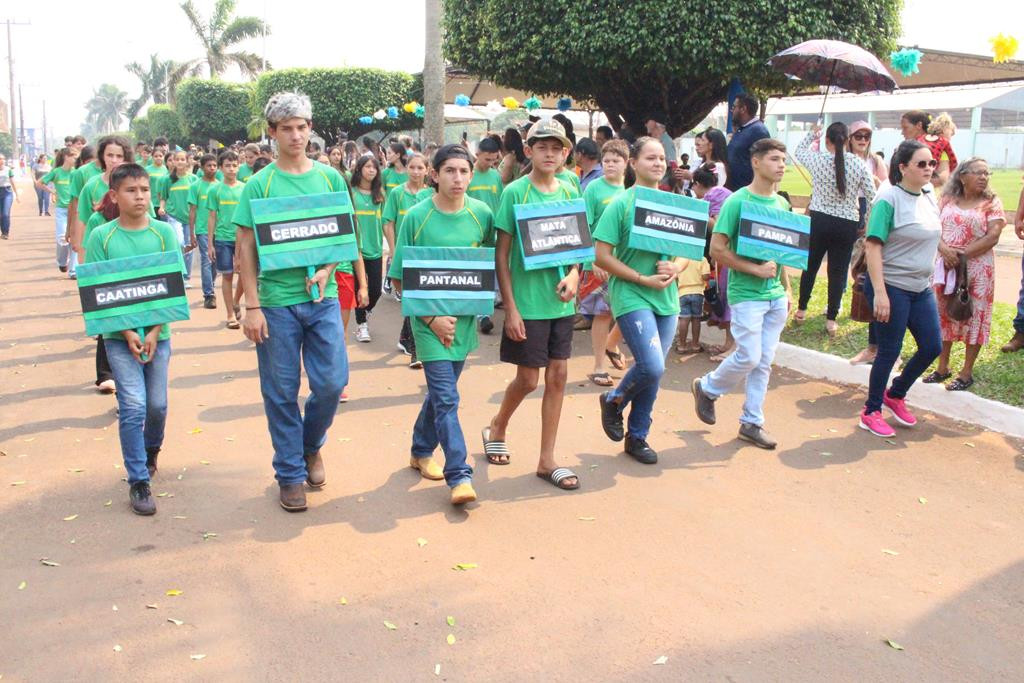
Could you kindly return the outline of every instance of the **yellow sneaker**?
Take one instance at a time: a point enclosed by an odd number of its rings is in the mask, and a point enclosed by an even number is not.
[[[470,483],[463,483],[457,485],[451,489],[451,503],[454,505],[460,505],[471,502],[476,501],[477,497],[475,491]]]
[[[410,462],[410,467],[419,471],[424,478],[431,480],[443,480],[444,476],[442,468],[436,463],[432,457],[422,458],[411,457]]]

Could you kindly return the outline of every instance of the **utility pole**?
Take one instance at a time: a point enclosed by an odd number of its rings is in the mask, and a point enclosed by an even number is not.
[[[12,156],[16,162],[19,156],[19,145],[17,125],[15,117],[15,100],[14,96],[15,92],[14,67],[11,33],[11,26],[29,25],[29,22],[17,22],[10,19],[6,19],[7,43],[8,53],[7,57],[9,68],[10,108],[10,115],[9,119],[10,123],[12,142]]]
[[[50,149],[47,132],[46,103],[45,98],[42,102],[42,130],[43,152],[49,155]]]
[[[20,146],[23,153],[26,147],[25,134],[26,130],[24,116],[23,101],[22,84],[18,83],[18,90],[19,120],[19,128],[21,136],[21,144]]]

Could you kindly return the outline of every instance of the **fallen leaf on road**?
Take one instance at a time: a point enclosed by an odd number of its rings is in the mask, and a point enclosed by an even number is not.
[[[596,519],[597,518],[593,517],[582,516],[577,518],[581,521],[595,521]]]
[[[885,641],[893,650],[903,651],[904,647],[898,643],[895,642],[889,639]]]
[[[112,500],[109,500],[104,503],[105,508],[106,507],[108,507],[112,505]]]
[[[50,560],[46,558],[41,558],[40,563],[45,566],[52,567],[57,567],[62,566],[58,563]]]
[[[112,606],[112,611],[116,612],[119,611],[117,605],[116,607],[116,604]]]
[[[183,594],[183,591],[178,589],[170,589],[172,590],[167,590],[165,594],[168,596],[179,596]]]
[[[123,648],[119,645],[115,645],[114,647],[113,645],[113,651],[118,652],[122,652]]]
[[[971,448],[975,448],[975,444],[971,442],[965,442],[964,445]]]
[[[427,539],[420,537],[416,539],[416,541],[419,547],[424,547],[428,543]]]
[[[828,428],[827,431],[831,433],[837,433],[838,431],[837,429],[833,428]]]
[[[887,439],[886,438],[885,443],[892,445],[897,445],[897,442],[891,439]]]
[[[338,604],[343,605],[347,605],[348,603],[347,599],[345,597],[341,597],[338,601]]]
[[[888,549],[882,549],[882,553],[893,556],[897,556],[900,554],[896,551],[895,551]]]
[[[202,535],[204,540],[207,540],[211,538],[215,538],[219,535],[218,534],[213,532],[203,532]]]
[[[84,469],[80,468],[72,468],[68,469],[69,474],[70,473],[80,473],[84,472]]]
[[[666,664],[668,660],[667,656],[662,655],[657,658],[653,663],[655,665],[662,665]]]
[[[464,571],[477,568],[479,566],[474,563],[459,563],[452,568],[455,570]]]
[[[199,460],[200,464],[205,465],[210,465],[211,463],[210,461],[206,460]]]
[[[198,434],[202,432],[201,428],[196,427],[196,428],[191,429],[188,434]]]
[[[173,494],[171,494],[167,492],[162,492],[157,494],[157,497],[162,497],[160,498],[169,497],[173,497]]]
[[[394,624],[388,621],[384,621],[383,623],[385,627],[389,630],[396,630],[397,626]]]
[[[451,633],[450,632],[446,638],[446,641],[449,646],[454,645],[456,641],[456,638],[454,634]]]
[[[78,516],[78,514],[73,514],[71,515],[63,518],[63,521],[67,522],[75,520]]]
[[[27,587],[27,583],[25,581],[21,581],[18,586],[18,591],[23,590]]]
[[[927,502],[927,499],[924,497],[919,497],[919,503],[924,504],[928,503]]]
[[[455,618],[452,616],[447,616],[446,620],[447,624],[451,627],[455,626],[456,622]]]
[[[158,609],[158,605],[154,603],[152,604],[147,604],[145,607],[148,609],[154,609],[152,610]]]
[[[25,484],[27,482],[24,480],[18,480],[20,481],[15,481],[10,483],[11,486],[20,486]]]
[[[184,624],[184,622],[180,620],[172,618],[168,618],[167,621],[177,626],[180,626]]]
[[[351,440],[351,438],[345,437],[341,437],[343,438],[339,438],[339,442],[345,443],[346,442],[350,442]]]
[[[441,665],[439,664],[435,664],[434,671],[434,675],[439,677],[441,669]]]
[[[822,436],[819,434],[811,434],[810,433],[809,438],[819,438]]]
[[[176,515],[171,518],[181,520],[187,519],[187,516],[180,515]]]
[[[208,655],[204,654],[190,654],[190,659],[194,661],[198,661],[204,659]]]
[[[820,455],[824,457],[829,457],[833,455],[831,452],[821,452]]]

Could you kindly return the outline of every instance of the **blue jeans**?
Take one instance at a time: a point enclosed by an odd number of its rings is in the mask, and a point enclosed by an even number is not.
[[[439,444],[445,456],[444,473],[446,483],[451,487],[471,481],[473,471],[467,462],[467,447],[458,417],[459,398],[457,383],[465,365],[465,361],[428,361],[423,363],[427,386],[427,393],[414,426],[411,454],[416,458],[426,458],[431,456]]]
[[[651,415],[658,392],[660,380],[665,371],[665,360],[676,332],[678,315],[657,315],[651,310],[643,309],[624,314],[616,319],[621,333],[634,358],[634,364],[625,375],[617,387],[609,392],[608,400],[620,401],[620,407],[623,412],[627,404],[632,404],[627,424],[629,436],[646,440],[652,421]]]
[[[149,480],[149,474],[146,466],[148,449],[159,449],[163,443],[168,404],[167,398],[168,370],[171,348],[169,340],[159,341],[151,360],[143,365],[136,359],[123,339],[105,339],[104,346],[117,388],[119,435],[123,459],[129,483]]]
[[[256,347],[261,388],[274,455],[273,462],[276,478],[281,485],[300,483],[306,479],[307,472],[304,455],[317,452],[325,444],[327,431],[333,421],[342,390],[348,384],[348,364],[337,299],[325,299],[319,303],[305,302],[283,307],[262,308],[270,336]],[[303,412],[299,410],[298,399],[303,364],[308,378],[309,394]]]
[[[11,213],[14,196],[13,192],[9,187],[0,188],[0,234],[8,235],[10,231],[11,219]]]
[[[760,426],[764,424],[763,406],[771,374],[771,367],[787,317],[788,302],[786,296],[769,301],[747,301],[730,304],[732,311],[731,330],[736,343],[735,351],[729,356],[712,372],[700,379],[703,391],[714,399],[728,392],[745,379],[746,383],[746,396],[739,422]]]
[[[175,232],[178,238],[179,246],[183,248],[186,243],[190,240],[190,235],[187,223],[184,224],[172,216],[168,214],[165,219]],[[191,275],[193,262],[193,251],[187,253],[183,253],[183,257],[185,265],[185,270],[184,279],[187,281],[191,279]]]
[[[57,265],[61,267],[67,267],[70,273],[74,273],[77,262],[77,254],[71,247],[69,242],[65,237],[67,229],[68,215],[68,211],[67,207],[57,207],[55,210],[55,234],[56,256]]]
[[[1018,302],[1017,303],[1017,314],[1013,321],[1013,325],[1015,332],[1024,333],[1024,256],[1022,256],[1021,268],[1022,272],[1022,279]]]
[[[206,234],[198,234],[196,235],[200,260],[200,268],[202,292],[204,296],[214,296],[214,284],[215,276],[214,265],[209,256],[208,250],[209,244],[209,236]]]
[[[50,208],[51,195],[49,189],[44,189],[42,190],[37,187],[35,189],[37,196],[37,201],[40,215],[49,212]]]
[[[900,355],[906,333],[909,329],[917,345],[917,351],[903,367],[901,374],[893,380],[889,393],[894,398],[904,398],[913,384],[942,352],[941,330],[935,297],[932,288],[928,287],[919,292],[912,292],[886,284],[886,290],[890,303],[890,314],[888,322],[874,322],[879,349],[870,371],[868,398],[864,406],[868,413],[880,410],[889,376]],[[865,285],[865,293],[870,304],[874,305],[874,291],[869,279]]]

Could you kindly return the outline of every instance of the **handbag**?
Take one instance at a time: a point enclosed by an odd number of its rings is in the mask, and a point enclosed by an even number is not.
[[[961,322],[969,320],[973,314],[973,308],[970,293],[970,285],[967,264],[967,258],[965,254],[960,252],[956,272],[956,283],[954,292],[945,298],[946,314],[950,319]]]
[[[855,242],[852,250],[851,267],[851,276],[856,280],[859,275],[867,272],[866,254],[865,249],[865,237],[859,237]]]
[[[862,272],[855,275],[852,291],[850,318],[855,321],[865,323],[869,323],[874,321],[873,307],[869,301],[865,292],[865,286],[868,276],[866,272]]]
[[[704,291],[704,298],[710,312],[717,318],[721,319],[725,314],[725,304],[721,297],[718,282],[718,267],[716,263],[715,270],[715,277],[707,282]]]

